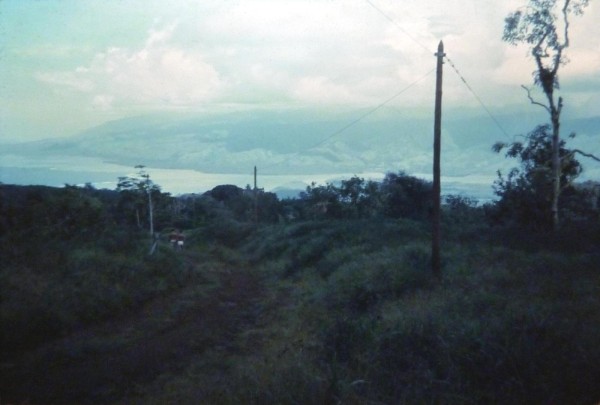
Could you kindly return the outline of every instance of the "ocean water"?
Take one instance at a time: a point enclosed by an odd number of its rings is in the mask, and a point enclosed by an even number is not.
[[[81,185],[88,183],[99,189],[115,189],[120,176],[134,176],[137,169],[104,161],[94,158],[63,156],[50,156],[39,159],[34,159],[16,155],[0,155],[0,182],[8,184],[30,185],[34,184],[61,187],[66,184]],[[160,185],[163,191],[176,195],[191,193],[202,193],[218,185],[231,184],[244,188],[254,183],[253,167],[249,168],[248,173],[229,174],[217,173],[206,173],[193,170],[156,168],[146,167],[145,169],[156,184]],[[385,174],[381,172],[357,173],[290,174],[282,175],[271,174],[262,175],[259,168],[257,179],[258,187],[263,188],[267,191],[303,190],[313,182],[323,184],[349,178],[355,175],[370,180],[382,180]],[[442,194],[459,194],[475,198],[481,201],[491,200],[493,196],[492,185],[495,177],[482,175],[471,175],[458,177],[442,177]],[[418,177],[431,180],[431,174],[421,173],[413,173]]]

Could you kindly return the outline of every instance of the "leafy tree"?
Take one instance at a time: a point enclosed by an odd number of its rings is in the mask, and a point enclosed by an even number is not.
[[[446,195],[444,199],[445,205],[448,208],[453,211],[467,211],[473,209],[477,207],[478,203],[476,199],[468,196],[457,194],[452,195]]]
[[[282,205],[278,199],[276,194],[269,192],[258,191],[257,195],[258,215],[258,220],[261,222],[274,223],[278,221],[280,216],[282,213]]]
[[[359,201],[364,195],[364,186],[365,182],[364,179],[356,176],[354,176],[347,180],[342,180],[340,190],[340,194],[344,202],[347,202],[354,206],[357,206]]]
[[[211,197],[220,202],[228,203],[229,202],[239,198],[243,195],[244,191],[237,186],[233,185],[218,185],[212,189],[209,193]]]
[[[225,209],[238,221],[248,222],[256,220],[260,222],[276,222],[279,218],[281,211],[281,207],[278,198],[274,193],[266,192],[261,189],[252,190],[248,185],[245,190],[235,185],[219,185],[206,193],[204,199],[208,199],[218,203],[221,209]],[[214,211],[215,207],[207,210]]]
[[[382,197],[384,201],[384,211],[386,215],[395,218],[425,219],[430,215],[433,189],[430,182],[399,172],[401,173],[387,173],[381,186]]]
[[[207,193],[213,199],[218,202],[224,207],[230,210],[236,220],[243,221],[250,221],[252,214],[253,202],[252,198],[248,193],[244,193],[244,189],[234,185],[218,185]]]
[[[342,204],[340,200],[340,194],[339,189],[329,182],[325,185],[318,185],[313,181],[310,186],[307,186],[306,191],[300,194],[300,199],[306,203],[309,212],[308,216],[318,217],[341,218],[342,216]]]
[[[207,211],[203,203],[203,198],[201,195],[191,194],[173,197],[167,211],[170,219],[170,225],[178,229],[187,228],[195,228],[200,226],[205,223],[207,216]]]
[[[72,185],[66,185],[62,192],[57,194],[53,201],[48,201],[48,205],[53,209],[55,218],[60,221],[60,233],[68,237],[81,237],[85,234],[89,237],[94,237],[95,233],[107,226],[106,221],[109,221],[105,212],[105,208],[102,203],[98,198],[92,196],[89,188],[82,188]]]
[[[500,143],[494,144],[494,151],[499,152],[506,148],[506,157],[515,158],[519,161],[521,168],[513,168],[506,178],[498,171],[498,178],[494,184],[495,193],[501,198],[496,205],[494,216],[496,220],[504,220],[511,219],[525,225],[550,229],[553,225],[550,209],[554,193],[552,160],[553,144],[550,124],[545,124],[537,127],[525,137],[526,143],[514,142],[510,144]],[[580,164],[574,157],[574,153],[565,147],[565,141],[561,140],[559,144],[560,170],[560,191],[573,188],[572,183],[583,170]]]
[[[339,190],[340,198],[341,202],[346,206],[349,216],[356,218],[370,217],[375,215],[380,211],[381,205],[381,201],[379,189],[379,183],[372,181],[366,181],[358,176],[354,176],[347,180],[342,180]]]
[[[370,180],[365,184],[363,192],[364,196],[360,202],[360,211],[363,216],[370,217],[378,216],[383,214],[383,203],[384,205],[383,197],[381,191],[381,183],[379,182]]]
[[[546,98],[546,103],[534,100],[528,87],[523,86],[531,103],[542,107],[549,113],[552,127],[551,140],[551,175],[552,183],[550,205],[553,228],[557,230],[559,223],[559,217],[558,206],[561,187],[560,183],[562,166],[560,152],[561,145],[560,130],[560,116],[563,105],[562,97],[555,98],[555,90],[559,89],[558,69],[568,61],[564,54],[565,49],[569,46],[569,37],[570,15],[581,15],[590,0],[529,0],[527,7],[516,11],[509,14],[505,21],[503,40],[513,45],[524,43],[528,44],[537,69],[533,73],[535,85],[541,88]]]

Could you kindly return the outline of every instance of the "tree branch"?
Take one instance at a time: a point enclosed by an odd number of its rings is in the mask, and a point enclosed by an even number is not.
[[[564,28],[564,40],[561,45],[557,38],[556,50],[556,54],[554,58],[552,70],[554,77],[558,72],[559,67],[563,59],[562,57],[562,53],[565,48],[569,47],[569,37],[568,32],[570,23],[568,17],[568,8],[571,0],[566,0],[562,9]]]
[[[573,149],[571,152],[571,154],[579,153],[580,154],[583,156],[590,158],[599,162],[600,162],[600,158],[599,158],[592,154],[584,152],[578,149]]]
[[[560,49],[569,47],[569,38],[568,34],[569,24],[570,24],[568,18],[568,9],[570,2],[570,0],[565,0],[564,6],[562,10],[564,23],[565,24],[564,31],[564,35],[565,37],[564,42]]]
[[[531,92],[529,88],[528,89],[525,85],[521,85],[522,88],[527,92],[527,96],[531,103],[531,104],[540,106],[544,108],[548,113],[551,113],[550,107],[540,102],[534,100],[532,96],[531,97]]]
[[[560,117],[561,110],[562,112],[563,105],[563,101],[562,97],[559,96],[558,101],[557,113]]]

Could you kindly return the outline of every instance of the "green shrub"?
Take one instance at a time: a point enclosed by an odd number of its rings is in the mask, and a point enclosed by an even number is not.
[[[0,321],[3,327],[2,340],[3,347],[25,349],[87,324],[98,322],[144,302],[169,290],[183,285],[187,276],[180,259],[168,248],[160,249],[152,256],[147,256],[146,249],[138,249],[144,254],[109,253],[100,248],[84,247],[66,252],[64,261],[47,260],[45,268],[9,267],[0,272],[0,293],[3,298],[0,304]]]
[[[354,252],[354,261],[348,261],[331,273],[328,282],[326,301],[331,308],[345,308],[353,312],[363,312],[378,304],[383,300],[392,299],[399,297],[406,292],[413,291],[430,286],[431,278],[429,271],[429,251],[420,245],[410,245],[402,248],[392,249],[386,248],[372,254],[358,254]]]
[[[222,217],[220,218],[211,220],[205,228],[206,232],[206,239],[213,240],[228,247],[236,247],[248,237],[254,230],[254,226],[250,223],[240,222],[232,218],[226,217]]]

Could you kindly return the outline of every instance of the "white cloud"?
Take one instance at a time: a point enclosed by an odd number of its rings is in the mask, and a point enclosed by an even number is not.
[[[96,54],[88,66],[81,66],[69,72],[40,73],[35,77],[39,80],[53,85],[64,86],[83,92],[92,92],[91,104],[95,107],[105,109],[122,104],[132,104],[144,106],[174,105],[179,106],[193,106],[214,98],[218,95],[223,86],[223,82],[215,68],[206,62],[204,56],[200,52],[185,49],[172,45],[169,41],[175,28],[174,24],[165,29],[151,31],[143,47],[136,50],[119,47],[112,47],[101,53]]]
[[[89,92],[93,90],[95,86],[93,81],[76,73],[66,72],[39,72],[35,74],[35,78],[40,81],[48,84],[62,86],[66,87],[70,89],[82,92]]]
[[[284,43],[294,46],[310,46],[321,45],[312,41],[317,40],[323,42],[339,42],[340,37],[359,38],[371,29],[362,15],[365,10],[364,3],[355,1],[339,2],[306,0],[299,1],[289,0],[259,0],[239,2],[232,6],[223,7],[220,11],[208,17],[205,22],[207,30],[224,42],[231,42],[237,44],[245,44],[249,43],[256,45],[256,40],[263,41],[267,46],[276,43]]]
[[[327,78],[321,76],[319,77],[309,77],[301,78],[294,86],[291,92],[295,99],[308,103],[319,104],[356,104],[364,101],[361,95],[354,93],[346,86],[334,83]]]
[[[42,44],[38,45],[34,45],[20,48],[12,49],[11,52],[19,56],[27,58],[63,58],[86,52],[89,52],[89,48],[84,45],[68,45],[46,44]]]
[[[104,111],[110,110],[112,108],[113,100],[114,102],[114,97],[110,95],[101,94],[95,96],[92,101],[92,106],[101,110]]]
[[[263,0],[197,3],[178,0],[174,6],[153,4],[152,25],[163,28],[148,31],[144,39],[137,36],[138,46],[121,44],[108,48],[71,71],[39,73],[36,78],[46,83],[81,92],[95,109],[160,108],[236,105],[259,106],[315,103],[319,105],[377,105],[420,78],[435,67],[434,51],[439,40],[443,38],[447,53],[469,84],[490,107],[524,101],[519,85],[531,83],[531,72],[534,67],[526,55],[526,46],[514,48],[501,41],[504,17],[522,4],[523,0],[508,0],[483,4],[478,0],[455,0],[435,1],[407,0],[400,3],[394,0]],[[578,44],[567,51],[572,62],[561,71],[565,78],[599,75],[600,69],[600,49],[595,41],[585,35],[585,29],[598,13],[590,7],[585,15],[573,21],[572,44]],[[468,105],[477,106],[477,101],[456,74],[446,65],[444,80],[444,97],[448,106]],[[394,101],[394,105],[430,107],[434,74]],[[599,33],[599,27],[590,32]]]
[[[572,78],[580,76],[587,76],[596,78],[600,77],[600,43],[593,49],[580,49],[582,48],[567,49],[567,55],[569,62],[561,71],[565,78]]]

